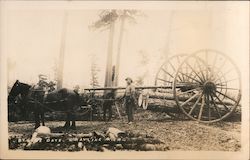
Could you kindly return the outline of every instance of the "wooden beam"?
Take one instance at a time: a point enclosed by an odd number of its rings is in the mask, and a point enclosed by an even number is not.
[[[125,87],[101,87],[99,88],[86,88],[83,90],[90,90],[88,91],[93,90],[123,90],[127,88]],[[170,89],[173,87],[169,86],[137,86],[139,87],[135,87],[135,89],[155,89],[159,88],[166,89]]]

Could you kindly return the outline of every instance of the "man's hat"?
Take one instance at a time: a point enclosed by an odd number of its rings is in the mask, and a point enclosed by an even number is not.
[[[42,74],[39,74],[38,76],[40,80],[47,80],[47,76]]]
[[[132,78],[128,77],[124,80],[128,81],[128,80],[132,83],[133,82]]]

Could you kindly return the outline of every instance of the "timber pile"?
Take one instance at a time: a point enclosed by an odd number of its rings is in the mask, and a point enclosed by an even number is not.
[[[9,137],[9,148],[12,149],[38,150],[68,151],[108,151],[125,150],[148,151],[164,151],[169,149],[163,147],[164,143],[157,139],[151,136],[139,134],[135,134],[131,132],[123,132],[118,129],[114,128],[110,128],[104,133],[98,132],[94,132],[87,134],[80,133],[78,134],[62,133],[58,133],[40,134],[36,137],[32,136],[32,138],[16,137]]]

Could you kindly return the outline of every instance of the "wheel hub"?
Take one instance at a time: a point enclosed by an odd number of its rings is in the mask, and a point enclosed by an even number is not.
[[[216,86],[214,82],[208,81],[209,82],[205,82],[203,88],[204,92],[208,94],[212,93],[216,91]]]

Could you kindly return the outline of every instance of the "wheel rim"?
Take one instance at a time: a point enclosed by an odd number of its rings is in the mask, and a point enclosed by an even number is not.
[[[171,57],[162,64],[158,71],[156,75],[155,81],[155,85],[158,86],[168,86],[172,87],[174,78],[174,76],[178,68],[178,67],[183,61],[187,56],[187,54],[179,54]]]
[[[171,89],[162,88],[160,87],[156,90],[155,95],[158,99],[161,99],[160,103],[161,105],[165,105],[167,106],[169,100],[170,99],[166,98],[173,95],[172,87],[173,87],[174,76],[179,66],[187,56],[187,54],[180,54],[172,56],[165,61],[161,66],[157,72],[155,79],[155,86],[166,86],[170,88]],[[168,115],[174,118],[179,117],[179,114],[169,112]]]
[[[241,97],[241,78],[239,70],[232,60],[229,57],[222,53],[214,50],[200,50],[189,56],[185,59],[179,67],[176,73],[173,86],[174,96],[176,102],[178,106],[182,111],[185,114],[190,118],[197,121],[202,122],[209,123],[219,121],[224,119],[231,115],[239,104]],[[180,76],[187,77],[182,80],[178,79],[179,75]]]

